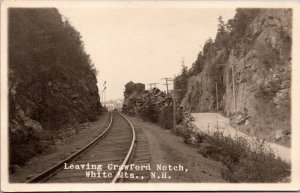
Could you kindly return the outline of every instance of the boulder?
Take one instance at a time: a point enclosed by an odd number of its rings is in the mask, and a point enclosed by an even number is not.
[[[43,130],[43,129],[39,122],[34,120],[29,119],[29,120],[24,121],[24,126],[29,130],[35,135],[36,135],[40,134]]]
[[[122,109],[123,111],[131,116],[137,115],[141,116],[145,120],[150,120],[154,122],[158,122],[162,126],[166,128],[171,128],[173,124],[173,116],[172,97],[159,90],[158,88],[154,88],[150,90],[144,90],[146,85],[139,83],[128,82],[125,86],[125,90],[124,94],[125,98],[124,103]]]

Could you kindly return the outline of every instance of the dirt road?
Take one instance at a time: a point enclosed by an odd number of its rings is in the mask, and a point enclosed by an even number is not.
[[[195,119],[196,120],[192,122],[198,129],[206,133],[213,133],[218,131],[223,132],[224,135],[233,137],[237,136],[245,138],[251,145],[257,145],[255,137],[250,136],[230,126],[229,121],[229,119],[217,113],[192,113],[192,115]],[[280,157],[284,160],[288,162],[290,162],[291,159],[290,148],[284,146],[269,142],[265,143],[265,148],[274,152],[275,155]]]
[[[205,158],[199,153],[198,154],[197,149],[190,146],[184,143],[183,139],[164,129],[152,123],[147,122],[143,122],[141,119],[137,118],[128,117],[131,122],[137,127],[141,128],[144,132],[149,142],[151,157],[151,166],[152,172],[155,171],[157,164],[176,166],[182,165],[187,170],[181,171],[169,171],[167,176],[171,176],[165,179],[159,178],[152,178],[149,182],[215,182],[224,182],[221,176],[221,172],[224,167],[222,163],[218,162]]]

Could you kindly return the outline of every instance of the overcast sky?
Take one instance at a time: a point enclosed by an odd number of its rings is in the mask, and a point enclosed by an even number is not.
[[[167,77],[173,77],[179,73],[181,68],[182,58],[184,58],[185,63],[189,68],[195,60],[206,40],[210,37],[214,38],[217,30],[218,17],[221,15],[225,22],[234,16],[235,9],[214,9],[192,8],[128,8],[63,8],[59,9],[60,13],[69,19],[73,26],[81,33],[86,51],[90,56],[99,73],[97,77],[99,90],[103,89],[103,82],[107,80],[107,100],[112,99],[119,99],[123,98],[124,85],[129,81],[145,83],[148,89],[148,83],[161,83],[158,87],[165,91],[162,78]]]

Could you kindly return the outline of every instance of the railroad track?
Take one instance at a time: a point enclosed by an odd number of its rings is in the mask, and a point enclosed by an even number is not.
[[[136,164],[149,163],[150,157],[148,143],[140,129],[136,130],[129,120],[119,112],[111,112],[111,118],[108,127],[93,140],[88,144],[67,158],[33,178],[27,181],[27,183],[34,183],[45,182],[49,183],[70,182],[74,183],[78,182],[83,183],[89,183],[93,182],[98,183],[134,182],[145,182],[149,177],[149,171],[135,171],[139,176],[143,175],[143,179],[139,178],[130,179],[124,178],[126,173],[123,166],[136,162]],[[82,167],[79,170],[78,167]]]

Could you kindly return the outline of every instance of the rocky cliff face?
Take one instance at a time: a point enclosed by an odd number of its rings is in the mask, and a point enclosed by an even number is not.
[[[163,92],[156,88],[149,90],[145,90],[145,84],[129,82],[125,86],[125,90],[124,95],[125,99],[123,104],[122,111],[126,113],[131,116],[139,116],[145,120],[159,123],[163,127],[168,129],[172,128],[173,124],[173,110],[172,99],[171,95]]]
[[[35,154],[41,152],[45,147],[41,143],[54,137],[49,134],[51,132],[55,134],[61,128],[83,122],[96,120],[101,110],[100,99],[98,93],[97,82],[94,69],[92,68],[89,57],[84,51],[82,43],[80,39],[80,35],[67,21],[63,22],[61,16],[56,9],[10,9],[9,16],[9,116],[10,164],[22,164]]]
[[[220,39],[213,43],[207,44],[207,50],[204,50],[203,69],[199,74],[195,75],[188,79],[188,89],[182,103],[185,109],[194,112],[201,112],[220,111],[232,118],[232,124],[254,135],[259,136],[268,140],[281,142],[287,144],[289,140],[290,128],[290,116],[291,112],[290,101],[291,75],[292,11],[285,9],[262,9],[257,11],[251,20],[247,23],[243,33],[238,34],[243,37],[232,46],[227,47],[219,44]],[[230,41],[230,30],[224,36],[228,35],[226,42]],[[242,11],[247,14],[247,9]],[[238,19],[236,14],[234,21]]]

